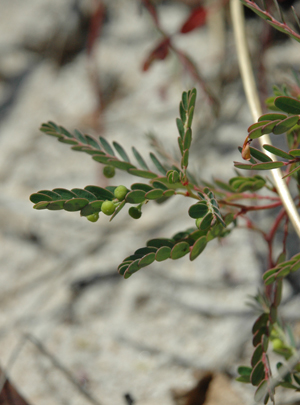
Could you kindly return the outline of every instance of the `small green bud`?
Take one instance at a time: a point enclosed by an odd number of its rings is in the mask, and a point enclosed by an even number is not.
[[[128,212],[131,217],[135,219],[139,219],[140,218],[142,214],[141,210],[137,209],[139,208],[134,207],[130,207]]]
[[[109,215],[108,216],[113,214],[115,210],[115,206],[113,202],[108,200],[107,200],[103,202],[101,206],[101,210],[105,215]]]
[[[179,176],[180,176],[178,172],[175,170],[171,170],[167,172],[167,174],[168,182],[172,184],[178,182],[179,180]]]
[[[117,187],[114,191],[114,196],[120,201],[124,200],[125,197],[128,192],[128,190],[125,186],[121,185]]]
[[[99,213],[93,213],[95,214],[88,215],[86,218],[91,222],[97,222],[99,218]]]
[[[112,166],[104,166],[103,171],[104,176],[107,178],[113,178],[115,174],[115,168]]]

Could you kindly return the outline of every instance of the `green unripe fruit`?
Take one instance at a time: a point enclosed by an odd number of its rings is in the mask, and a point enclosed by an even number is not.
[[[279,350],[284,348],[284,344],[283,343],[280,339],[276,338],[273,340],[272,341],[272,345],[274,350]]]
[[[203,218],[197,218],[195,222],[197,228],[200,228],[201,223]]]
[[[86,218],[91,222],[97,222],[99,218],[99,213],[93,213],[95,214],[88,215]]]
[[[103,173],[106,178],[113,178],[115,174],[115,168],[112,166],[105,166],[103,169]]]
[[[120,201],[124,200],[125,197],[128,192],[128,190],[125,186],[121,185],[117,187],[114,191],[114,196]]]
[[[101,210],[105,215],[109,215],[108,216],[113,214],[115,210],[115,206],[113,202],[111,201],[107,200],[102,203]]]
[[[141,217],[142,213],[140,210],[135,207],[130,207],[128,212],[131,217],[135,219],[139,219]]]

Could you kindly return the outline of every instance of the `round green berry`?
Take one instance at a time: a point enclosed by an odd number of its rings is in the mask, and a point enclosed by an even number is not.
[[[112,166],[104,166],[103,171],[104,176],[107,178],[113,178],[115,174],[115,168]]]
[[[142,213],[140,210],[135,207],[130,207],[128,212],[131,217],[135,219],[139,219],[141,217]]]
[[[86,218],[91,222],[97,222],[99,218],[99,213],[93,213],[95,214],[88,215]]]
[[[279,338],[276,338],[272,340],[272,345],[274,350],[279,350],[284,348],[284,344],[283,343]]]
[[[125,197],[128,192],[128,190],[125,186],[121,185],[117,187],[116,188],[114,191],[114,196],[120,201],[124,200]]]
[[[195,223],[198,229],[199,228],[200,228],[201,223],[203,218],[197,218],[195,222]]]
[[[101,210],[105,215],[109,215],[108,216],[113,214],[115,210],[115,206],[113,202],[111,201],[107,200],[102,203]]]

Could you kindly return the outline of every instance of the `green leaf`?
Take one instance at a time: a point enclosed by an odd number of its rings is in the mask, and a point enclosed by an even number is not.
[[[254,400],[257,402],[261,402],[268,393],[268,382],[265,378],[263,381],[261,381],[254,395]],[[267,403],[265,402],[264,402],[265,404]]]
[[[158,249],[154,247],[142,247],[144,248],[140,248],[136,250],[134,254],[137,255],[141,255],[143,256],[148,254],[149,253],[153,253],[157,252]]]
[[[265,285],[267,286],[273,283],[276,279],[276,274],[273,274],[271,275],[267,278],[265,280]]]
[[[73,138],[73,135],[63,127],[61,126],[59,126],[59,132],[65,136],[71,138]]]
[[[145,201],[145,192],[141,190],[135,190],[128,193],[127,194],[125,198],[125,201],[132,204],[136,204],[141,203],[144,201]]]
[[[112,148],[105,138],[104,138],[100,136],[99,139],[103,148],[109,155],[114,156],[115,156],[114,152]]]
[[[181,138],[179,137],[177,138],[178,142],[179,149],[181,153],[182,156],[184,151],[183,148],[183,143]]]
[[[120,263],[122,264],[118,267],[118,271],[120,275],[124,275],[125,272],[129,266],[130,263]]]
[[[85,189],[94,195],[95,195],[97,200],[110,200],[110,201],[114,199],[114,194],[106,189],[96,186],[86,186]]]
[[[255,366],[262,358],[263,353],[263,349],[261,344],[259,344],[256,348],[253,354],[251,359],[251,363],[252,367],[256,367]]]
[[[101,150],[99,143],[97,142],[95,138],[89,135],[85,135],[86,140],[88,145],[89,145],[98,150]]]
[[[39,203],[40,202],[52,201],[52,198],[47,195],[38,193],[33,193],[30,197],[30,201],[35,204]]]
[[[138,264],[140,259],[137,259],[131,263],[128,267],[125,273],[124,274],[125,279],[129,278],[132,274],[139,270],[139,266]]]
[[[259,122],[264,121],[270,121],[283,120],[288,117],[284,114],[276,113],[269,113],[265,114],[261,115],[258,120]]]
[[[197,94],[197,92],[196,88],[193,88],[191,91],[190,95],[189,96],[189,108],[191,107],[195,107],[195,103]]]
[[[270,170],[284,166],[284,163],[282,162],[277,161],[275,162],[269,162],[257,164],[252,165],[252,169],[257,170]]]
[[[188,167],[189,151],[187,148],[186,151],[185,149],[181,160],[181,168],[186,168]]]
[[[156,261],[160,262],[165,260],[169,258],[170,258],[171,251],[171,247],[167,246],[163,246],[159,248],[156,253]]]
[[[40,194],[44,194],[48,196],[53,200],[55,201],[56,200],[60,200],[62,199],[60,195],[53,191],[47,190],[41,190],[37,192]]]
[[[275,147],[272,145],[265,144],[264,143],[263,148],[276,156],[289,160],[295,158],[292,155],[287,153],[280,149]]]
[[[250,151],[252,156],[256,159],[261,161],[262,162],[272,162],[272,159],[268,156],[259,150],[255,148],[251,147],[250,146]]]
[[[265,376],[264,365],[262,361],[258,362],[252,371],[250,378],[252,385],[257,386],[258,386]]]
[[[153,179],[158,177],[158,175],[150,171],[135,169],[129,169],[128,172],[129,173],[133,175],[135,175],[139,177]]]
[[[90,202],[86,199],[82,198],[75,198],[65,202],[64,207],[65,210],[68,211],[72,212],[73,211],[78,211],[85,207]]]
[[[259,128],[256,128],[252,130],[248,133],[248,137],[251,139],[256,139],[262,136],[263,135],[261,127],[257,127]]]
[[[186,132],[184,136],[183,143],[183,148],[184,150],[189,149],[191,144],[192,138],[192,130],[189,128]]]
[[[296,99],[291,97],[279,96],[274,101],[275,106],[281,110],[289,114],[300,114],[300,101]]]
[[[138,264],[139,268],[148,266],[149,265],[153,262],[154,262],[155,258],[155,253],[151,252],[153,253],[149,253],[142,258],[139,262]]]
[[[188,212],[190,217],[195,219],[204,217],[208,212],[208,207],[206,202],[205,201],[201,201],[200,203],[195,204],[190,207]]]
[[[299,268],[300,270],[300,259],[294,263],[290,268],[290,272],[294,272],[298,270]]]
[[[153,187],[147,184],[143,183],[135,183],[131,185],[131,189],[134,190],[142,190],[146,192],[153,190]]]
[[[156,188],[160,189],[164,191],[168,190],[168,184],[166,181],[167,185],[162,181],[166,179],[161,179],[159,180],[154,180],[152,183],[152,185]]]
[[[61,137],[61,138],[58,139],[58,141],[63,143],[73,145],[77,145],[78,143],[79,142],[70,139],[66,139]]]
[[[188,96],[187,92],[183,92],[182,95],[182,101],[183,107],[187,112],[188,108]]]
[[[235,379],[237,381],[243,383],[250,383],[250,376],[246,375],[242,375],[244,376],[240,376]]]
[[[159,248],[165,246],[172,248],[173,248],[174,244],[175,244],[173,240],[166,238],[154,238],[156,239],[152,239],[147,242],[147,247],[150,246]]]
[[[151,152],[150,155],[150,157],[152,161],[158,170],[158,171],[164,175],[166,175],[167,171],[164,167],[159,161],[155,155]]]
[[[164,197],[170,197],[174,195],[175,194],[175,190],[167,190],[163,192]]]
[[[93,155],[92,158],[94,160],[100,163],[104,163],[104,164],[108,162],[110,160],[108,159],[112,159],[108,156],[104,156],[96,154],[97,155]]]
[[[46,209],[48,207],[49,203],[50,202],[46,202],[42,201],[43,202],[40,202],[34,205],[33,208],[39,210]]]
[[[114,141],[113,144],[114,147],[122,159],[126,162],[130,163],[130,162],[129,158],[127,154],[123,148],[120,144]]]
[[[207,243],[207,239],[206,236],[202,236],[198,239],[197,239],[193,246],[191,251],[190,254],[190,260],[192,261],[196,259],[202,252],[205,248]]]
[[[61,188],[57,188],[52,190],[54,191],[54,192],[60,195],[61,199],[68,200],[72,198],[76,197],[76,194],[66,189]]]
[[[137,151],[135,147],[132,147],[132,151],[136,159],[141,167],[146,170],[150,170],[149,169],[145,161],[138,151]]]
[[[110,221],[109,219],[110,223],[115,217],[123,208],[125,206],[126,202],[124,199],[115,210],[111,217],[110,216]]]
[[[234,162],[234,167],[239,168],[237,169],[252,170],[252,164],[247,164],[236,162]]]
[[[282,278],[287,276],[290,272],[290,268],[291,266],[289,265],[282,268],[282,269],[278,271],[276,275],[276,279],[278,278]]]
[[[181,139],[183,139],[184,135],[184,126],[182,122],[178,117],[176,120],[176,122],[179,134]]]
[[[65,200],[61,200],[59,201],[54,201],[49,203],[47,207],[48,210],[60,210],[64,209],[64,206]]]
[[[273,129],[273,133],[276,135],[284,133],[291,129],[297,124],[299,120],[299,116],[297,114],[296,116],[292,116],[287,118],[276,125]],[[299,104],[300,106],[300,103]]]
[[[237,370],[240,375],[246,376],[250,376],[252,371],[252,368],[250,367],[245,366],[241,366],[237,368],[239,369]]]
[[[83,208],[81,210],[81,216],[88,216],[97,213],[99,213],[101,210],[102,203],[105,201],[97,200],[90,203]]]
[[[269,318],[267,313],[264,313],[259,316],[259,317],[255,322],[252,329],[252,334],[256,334],[254,333],[261,328],[261,327],[266,326],[267,322],[268,322]]]
[[[255,123],[248,127],[248,133],[255,129],[259,128],[265,125],[270,123],[270,121],[268,120],[264,121],[260,121]]]
[[[189,253],[190,245],[186,242],[179,242],[172,248],[171,255],[171,259],[176,260],[184,256]]]
[[[179,107],[179,111],[182,123],[184,124],[186,120],[186,112],[183,106],[182,102],[180,102]]]
[[[74,131],[74,137],[80,142],[84,144],[87,144],[87,141],[85,137],[81,132],[76,129]]]
[[[282,121],[280,120],[275,120],[277,121],[273,121],[267,124],[262,127],[261,128],[262,134],[270,134],[273,130],[274,127]]]
[[[208,212],[203,218],[200,225],[199,229],[201,230],[205,230],[210,227],[211,223],[213,219],[213,214],[210,212]]]
[[[162,197],[164,192],[162,191],[164,190],[158,189],[154,189],[145,194],[145,199],[154,200],[155,200]]]
[[[193,106],[189,108],[188,114],[188,118],[187,127],[189,128],[191,127],[194,114],[194,106]]]
[[[300,155],[300,149],[292,149],[289,151],[289,155],[290,154],[294,157],[299,157]]]
[[[110,159],[106,162],[110,165],[121,170],[127,170],[132,168],[136,168],[137,167],[128,162],[118,161],[120,160],[114,159]]]
[[[88,200],[90,202],[97,200],[97,199],[94,194],[86,190],[84,190],[77,188],[75,188],[71,190],[76,196],[80,198],[84,198]]]

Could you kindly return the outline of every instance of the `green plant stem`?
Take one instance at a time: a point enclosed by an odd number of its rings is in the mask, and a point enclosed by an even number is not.
[[[251,67],[251,63],[249,55],[244,27],[244,22],[243,7],[239,0],[231,0],[231,13],[234,31],[237,50],[241,74],[246,95],[253,119],[257,121],[259,117],[262,113],[258,95],[253,74]],[[285,181],[282,179],[282,175],[280,169],[273,169],[272,173],[276,188],[288,215],[298,236],[300,237],[300,218],[293,201]],[[261,146],[266,143],[272,144],[268,135],[264,135],[258,139]],[[266,151],[265,153],[267,154],[275,161],[276,157],[272,154]]]

